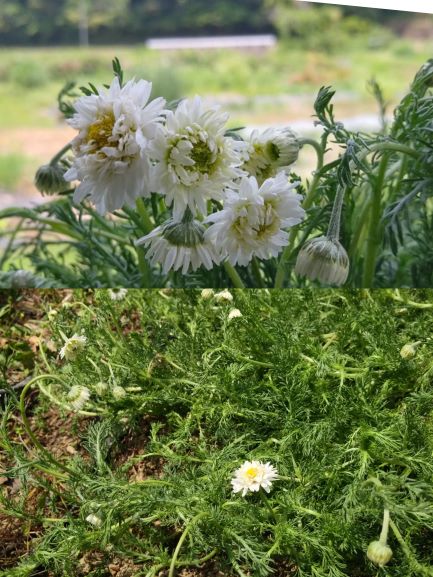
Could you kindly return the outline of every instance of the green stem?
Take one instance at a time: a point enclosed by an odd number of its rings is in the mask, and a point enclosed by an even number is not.
[[[265,284],[263,280],[257,257],[253,257],[252,262],[252,271],[258,287],[261,288],[265,288]]]
[[[245,286],[242,280],[236,270],[230,263],[226,261],[224,264],[224,268],[226,272],[233,284],[235,288],[241,288],[241,289],[245,288]]]
[[[433,577],[433,568],[425,566],[418,562],[414,555],[405,541],[403,537],[394,522],[390,519],[389,523],[393,532],[403,551],[406,557],[415,570],[425,577]]]
[[[263,503],[269,512],[275,523],[276,525],[279,522],[275,512],[271,506],[268,499],[267,495],[262,488],[259,491],[260,497]]]
[[[311,206],[314,200],[317,187],[320,181],[320,172],[323,167],[324,161],[324,154],[323,147],[316,140],[304,138],[300,140],[301,146],[307,144],[311,146],[315,149],[317,156],[317,162],[315,172],[312,180],[302,205],[304,210],[308,210]],[[282,254],[278,265],[274,287],[279,290],[283,287],[286,276],[286,272],[287,264],[290,260],[296,239],[298,230],[298,226],[294,226],[290,231],[288,244]]]
[[[30,424],[25,412],[25,396],[30,387],[36,382],[43,379],[56,379],[56,375],[47,374],[43,374],[35,377],[28,382],[23,389],[20,396],[20,410],[25,430],[35,446],[48,458],[48,460],[68,474],[74,475],[73,471],[56,460],[51,454],[39,441],[31,429]]]
[[[71,143],[69,143],[63,147],[51,160],[49,164],[51,165],[49,166],[54,166],[64,155],[67,152],[71,149]]]
[[[201,512],[194,517],[186,526],[178,542],[176,547],[171,561],[169,570],[168,577],[174,577],[174,573],[176,565],[177,558],[179,554],[181,548],[189,532],[194,524],[203,517],[209,515],[205,512]]]
[[[385,508],[384,511],[382,528],[381,533],[379,538],[379,542],[385,545],[387,544],[388,535],[390,519],[390,513],[388,508]]]
[[[139,214],[142,228],[147,235],[154,229],[154,225],[151,220],[149,215],[145,204],[143,198],[136,198],[136,206],[138,214]]]
[[[382,235],[380,226],[383,189],[384,181],[389,157],[386,153],[380,161],[379,170],[373,192],[371,206],[370,219],[368,233],[366,257],[364,266],[363,283],[363,288],[371,288],[373,281],[375,272],[377,255]]]

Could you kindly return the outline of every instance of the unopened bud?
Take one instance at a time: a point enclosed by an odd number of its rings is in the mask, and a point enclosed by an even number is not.
[[[422,342],[419,341],[414,343],[409,343],[403,346],[400,351],[400,355],[403,359],[407,360],[415,357],[418,345]]]
[[[299,252],[295,268],[295,274],[307,277],[311,280],[317,280],[324,284],[341,286],[346,282],[349,272],[349,259],[345,249],[338,240],[323,236],[307,241]]]
[[[37,171],[35,177],[35,186],[41,193],[51,195],[68,189],[69,185],[64,178],[64,172],[58,164],[51,165],[51,163],[40,167]]]
[[[387,544],[380,541],[374,541],[369,544],[367,551],[367,555],[368,559],[377,565],[381,567],[385,566],[391,559],[393,554],[392,550]]]

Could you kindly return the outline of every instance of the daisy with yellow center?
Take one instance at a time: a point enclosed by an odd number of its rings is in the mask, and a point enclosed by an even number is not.
[[[239,468],[235,471],[234,476],[231,482],[234,493],[242,492],[242,496],[246,495],[248,491],[257,492],[262,488],[265,492],[269,493],[272,485],[272,482],[278,478],[278,474],[277,469],[268,462],[266,463],[255,461],[247,461]]]

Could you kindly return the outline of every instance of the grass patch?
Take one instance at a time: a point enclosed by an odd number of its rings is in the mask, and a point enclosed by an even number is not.
[[[37,308],[48,311],[36,327],[43,346],[34,362],[46,376],[33,384],[41,403],[36,407],[31,395],[23,395],[31,429],[48,449],[37,448],[24,429],[14,434],[16,395],[11,392],[0,435],[9,483],[19,477],[19,495],[4,489],[3,506],[10,518],[25,518],[28,533],[38,535],[22,565],[1,575],[26,577],[47,569],[54,575],[101,575],[115,558],[129,565],[127,576],[155,576],[171,567],[170,575],[181,574],[182,568],[202,566],[215,574],[265,577],[275,571],[290,571],[300,577],[375,577],[378,569],[366,557],[367,544],[379,538],[384,508],[390,509],[393,524],[388,541],[395,555],[380,574],[391,577],[431,575],[432,550],[424,545],[433,538],[432,505],[433,395],[431,385],[431,323],[433,291],[234,291],[234,301],[201,298],[199,291],[130,291],[123,300],[112,301],[107,291],[77,292],[58,303],[46,296]],[[268,494],[232,494],[230,480],[243,461],[254,459],[273,464],[281,475]],[[68,361],[58,359],[58,351],[65,343],[62,335],[85,334],[88,342]],[[68,441],[74,456],[47,425],[54,409],[68,424]],[[71,421],[71,406],[66,399],[73,387],[87,387],[90,397]],[[404,345],[417,341],[413,354],[400,354]],[[236,306],[243,316],[229,320],[229,311]]]
[[[0,187],[9,190],[15,190],[21,179],[27,164],[27,158],[19,154],[8,154],[6,155],[0,155]]]

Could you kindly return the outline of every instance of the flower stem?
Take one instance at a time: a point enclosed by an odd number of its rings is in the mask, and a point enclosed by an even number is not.
[[[257,284],[258,288],[265,288],[265,286],[261,273],[260,267],[258,261],[257,257],[253,257],[252,262],[252,271]]]
[[[136,198],[136,208],[140,218],[142,228],[145,233],[148,234],[153,230],[154,226],[151,220],[149,215],[145,204],[143,198]]]
[[[230,263],[226,261],[224,265],[225,270],[232,282],[235,288],[241,288],[241,289],[245,288],[245,286],[242,280],[236,270]]]
[[[69,143],[63,147],[51,160],[49,164],[50,166],[54,166],[62,157],[67,152],[71,149],[71,143]]]
[[[273,509],[270,504],[267,496],[264,490],[260,489],[259,491],[260,497],[263,503],[271,515],[271,516],[277,525],[278,523],[278,519]]]
[[[388,508],[385,508],[384,511],[382,528],[379,540],[379,542],[385,545],[387,544],[388,533],[389,529],[390,517],[390,513]]]
[[[299,141],[302,146],[306,144],[310,145],[315,149],[317,156],[317,163],[314,175],[302,205],[305,210],[308,210],[314,201],[316,189],[320,181],[320,172],[323,167],[324,161],[324,153],[323,148],[316,140],[306,138]],[[280,258],[277,270],[274,287],[277,289],[282,289],[286,275],[286,266],[289,261],[293,251],[294,244],[296,239],[298,229],[297,225],[291,229],[289,236],[289,241]]]
[[[30,424],[25,411],[25,397],[27,392],[32,385],[38,381],[44,379],[56,379],[56,375],[47,374],[43,374],[35,377],[28,382],[23,389],[20,396],[20,410],[25,430],[35,446],[47,457],[49,461],[68,474],[74,475],[73,471],[55,459],[47,449],[42,445],[34,434],[30,426]]]
[[[176,565],[177,558],[179,554],[181,548],[189,532],[194,524],[203,517],[209,514],[205,512],[201,512],[194,517],[186,526],[180,538],[174,551],[169,570],[168,577],[174,577],[174,573]]]
[[[363,288],[371,288],[373,282],[376,265],[377,254],[382,235],[380,229],[382,192],[388,161],[388,156],[386,153],[380,161],[379,170],[374,188],[372,192],[373,196],[371,204],[370,220],[369,225],[368,232],[367,249],[364,268],[363,283]]]

